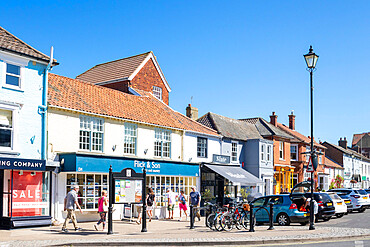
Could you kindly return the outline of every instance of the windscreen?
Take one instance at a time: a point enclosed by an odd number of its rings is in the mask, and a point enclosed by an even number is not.
[[[335,199],[339,200],[338,199],[340,200],[341,199],[337,194],[333,193],[334,194],[329,194],[330,198]]]

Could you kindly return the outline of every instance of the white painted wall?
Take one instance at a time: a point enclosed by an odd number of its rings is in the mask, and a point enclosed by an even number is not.
[[[190,132],[186,132],[184,136],[184,140],[183,147],[184,158],[183,161],[186,162],[197,162],[195,163],[204,162],[212,162],[213,153],[214,154],[220,154],[220,139],[217,137],[210,136],[192,133]],[[198,158],[197,155],[197,136],[203,137],[208,139],[208,153],[207,158]]]

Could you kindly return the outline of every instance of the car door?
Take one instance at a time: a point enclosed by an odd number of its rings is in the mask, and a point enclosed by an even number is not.
[[[262,197],[257,199],[256,199],[252,202],[254,207],[253,211],[255,215],[255,218],[257,222],[266,222],[265,215],[267,214],[264,209],[258,209],[265,206],[266,198],[267,197]]]
[[[281,212],[283,212],[287,213],[287,211],[285,208],[283,202],[284,202],[283,198],[284,200],[283,196],[272,196],[266,200],[266,207],[270,215],[270,204],[272,203],[274,204],[273,208],[273,212],[274,218],[276,218],[275,216],[277,215]],[[269,221],[269,217],[268,219],[267,217],[267,221]],[[268,217],[268,215],[266,216]]]

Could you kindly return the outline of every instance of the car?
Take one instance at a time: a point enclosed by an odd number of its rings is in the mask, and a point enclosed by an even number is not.
[[[342,198],[347,206],[347,214],[352,212],[354,207],[354,199],[352,199],[352,197],[348,194],[339,192],[335,192],[338,196]]]
[[[315,221],[319,219],[323,219],[324,221],[328,221],[334,214],[335,216],[335,208],[333,204],[333,202],[328,194],[325,193],[315,192],[312,194],[314,195],[314,199],[317,203],[318,207],[318,210]],[[292,194],[291,192],[292,201],[296,203],[298,207],[304,202],[305,198],[310,198],[311,196],[311,182],[309,181],[304,181],[300,183],[299,183],[292,188]]]
[[[351,198],[352,203],[353,201],[353,210],[355,210],[359,212],[363,212],[368,208],[370,207],[370,204],[368,200],[368,195],[365,193],[365,195],[359,194],[360,192],[363,193],[365,192],[362,190],[357,190],[350,188],[338,188],[336,189],[330,189],[329,192],[335,192],[337,193],[349,195]]]
[[[370,208],[370,199],[369,195],[365,190],[361,189],[360,189],[353,190],[356,192],[361,196],[363,200],[368,202],[368,204],[369,204],[367,208]]]
[[[252,203],[254,208],[253,210],[255,214],[256,223],[269,223],[269,214],[270,210],[269,205],[274,202],[273,210],[274,222],[280,224],[278,225],[285,226],[290,225],[290,223],[300,223],[301,225],[305,225],[309,222],[309,218],[307,212],[299,211],[297,205],[291,199],[290,194],[282,194],[278,195],[273,195],[260,197],[253,200]]]
[[[347,212],[347,206],[343,199],[340,197],[334,192],[328,192],[327,194],[329,195],[332,200],[334,204],[335,210],[335,214],[337,218],[340,218],[344,216]]]

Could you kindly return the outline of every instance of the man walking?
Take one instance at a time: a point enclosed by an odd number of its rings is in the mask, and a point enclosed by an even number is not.
[[[78,192],[79,190],[79,186],[75,185],[73,185],[71,191],[68,192],[68,193],[64,200],[64,211],[68,210],[67,211],[67,216],[63,225],[62,230],[64,232],[68,232],[68,230],[66,228],[67,222],[71,219],[75,229],[75,231],[79,231],[82,229],[77,226],[76,216],[75,215],[75,211],[76,205],[82,214],[82,211],[77,199]]]
[[[195,186],[193,186],[191,187],[192,191],[190,194],[190,202],[192,206],[193,204],[193,210],[196,211],[196,217],[197,215],[199,222],[200,220],[200,216],[199,209],[196,209],[200,207],[201,196],[199,192],[197,191]]]
[[[167,190],[167,194],[168,204],[167,208],[169,212],[169,216],[168,219],[173,219],[173,216],[174,206],[176,203],[176,198],[179,196],[174,192],[172,192],[172,190],[168,188]]]

